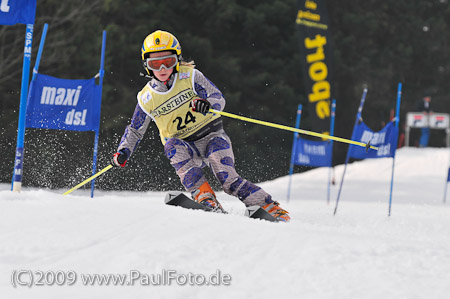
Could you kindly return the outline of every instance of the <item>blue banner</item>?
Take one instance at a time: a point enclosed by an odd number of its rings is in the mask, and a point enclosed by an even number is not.
[[[78,131],[98,131],[100,114],[100,107],[101,99],[99,86],[95,84],[95,78],[84,80],[73,80],[61,79],[41,74],[36,74],[35,80],[31,81],[29,97],[27,105],[26,124],[26,128],[54,129]]]
[[[448,175],[447,182],[450,182],[450,169],[449,167]]]
[[[329,141],[312,141],[303,139],[299,137],[296,141],[295,145],[294,154],[294,164],[298,165],[302,165],[316,167],[331,167],[332,159],[332,143]]]
[[[27,24],[34,24],[35,20],[36,0],[0,0],[0,25],[13,25],[18,23]]]
[[[349,153],[349,157],[358,159],[377,158],[394,157],[396,149],[398,134],[398,129],[395,125],[395,123],[391,121],[379,132],[373,132],[364,122],[360,122],[355,128],[352,136],[352,140],[361,142],[366,143],[370,142],[370,145],[378,147],[378,151],[376,150],[370,149],[366,153],[366,149],[360,146],[350,145]]]

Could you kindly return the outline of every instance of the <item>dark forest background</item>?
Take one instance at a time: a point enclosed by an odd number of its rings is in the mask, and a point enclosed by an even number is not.
[[[36,56],[44,23],[49,23],[49,28],[39,72],[61,78],[80,79],[93,77],[99,70],[102,30],[107,30],[107,40],[99,149],[99,170],[107,165],[134,110],[137,93],[147,81],[138,75],[143,70],[140,58],[141,43],[147,35],[157,29],[171,31],[182,44],[184,58],[194,59],[198,68],[221,89],[227,101],[225,111],[294,127],[297,105],[301,103],[307,108],[295,24],[298,3],[294,0],[210,0],[194,1],[90,0],[70,1],[48,0],[38,1],[33,44],[32,67]],[[363,115],[365,122],[377,131],[389,120],[391,111],[395,106],[397,83],[403,82],[401,124],[403,129],[406,112],[415,111],[417,103],[426,92],[432,96],[432,109],[437,112],[450,113],[449,81],[450,77],[450,7],[447,0],[419,0],[351,1],[328,1],[333,53],[333,87],[337,103],[335,136],[350,138],[358,104],[364,87],[369,88]],[[23,185],[51,188],[70,188],[90,176],[91,170],[94,133],[27,129],[26,137]],[[237,169],[241,176],[255,182],[269,180],[288,174],[293,133],[224,118],[225,128],[233,143]],[[25,25],[0,26],[0,182],[10,183],[13,168],[17,129]],[[144,139],[125,169],[113,169],[97,179],[97,186],[103,189],[154,190],[183,189],[164,155],[155,125],[151,124]],[[347,150],[347,144],[335,143],[334,164],[342,164]],[[445,146],[445,132],[432,131],[430,146]],[[301,127],[315,131],[310,125],[308,114],[304,112]],[[411,145],[416,145],[418,132],[412,135]],[[295,167],[297,173],[309,168]]]

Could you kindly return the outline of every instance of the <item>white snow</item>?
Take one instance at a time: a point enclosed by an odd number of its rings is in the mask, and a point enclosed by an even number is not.
[[[77,191],[72,195],[62,197],[63,190],[41,190],[26,188],[19,194],[9,192],[10,185],[0,185],[0,298],[319,298],[450,298],[450,202],[443,204],[443,192],[449,164],[449,149],[430,149],[402,148],[397,153],[392,212],[391,217],[387,217],[392,159],[368,160],[349,164],[337,216],[332,216],[343,165],[335,167],[337,185],[332,187],[331,204],[326,204],[328,169],[318,169],[294,175],[291,202],[286,202],[288,176],[260,184],[289,211],[293,221],[289,223],[274,223],[244,218],[244,206],[236,199],[221,192],[217,195],[230,215],[222,215],[165,206],[163,192],[97,192],[95,199],[90,199],[87,191]],[[213,286],[209,285],[154,285],[94,286],[82,285],[81,274],[129,274],[132,269],[144,274],[160,274],[164,270],[175,270],[177,274],[214,274],[218,270],[231,276],[230,285]],[[72,286],[12,286],[11,278],[13,270],[50,271],[76,271],[78,281]],[[30,276],[26,273],[21,276],[21,281],[28,281]]]

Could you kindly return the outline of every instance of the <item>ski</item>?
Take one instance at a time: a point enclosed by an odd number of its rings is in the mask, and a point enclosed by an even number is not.
[[[165,200],[166,205],[178,206],[189,209],[200,210],[208,211],[212,211],[212,209],[201,204],[193,200],[181,192],[170,192],[166,195]]]
[[[182,207],[188,209],[199,210],[203,210],[209,212],[228,213],[223,210],[214,210],[199,203],[193,200],[181,192],[168,192],[165,198],[165,204],[169,205]],[[247,208],[244,215],[250,218],[266,220],[272,222],[279,222],[279,220],[275,218],[265,210],[258,206],[252,206]]]
[[[260,206],[251,206],[246,209],[245,215],[250,218],[266,220],[272,222],[279,222],[279,220],[274,217]]]

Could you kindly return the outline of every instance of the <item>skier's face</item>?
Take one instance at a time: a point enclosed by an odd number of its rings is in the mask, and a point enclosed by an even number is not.
[[[173,67],[169,69],[163,68],[161,70],[157,71],[153,71],[153,72],[157,79],[163,82],[167,80],[173,72]],[[169,51],[164,51],[162,52],[152,53],[150,54],[150,58],[154,58],[166,56],[173,54]]]

